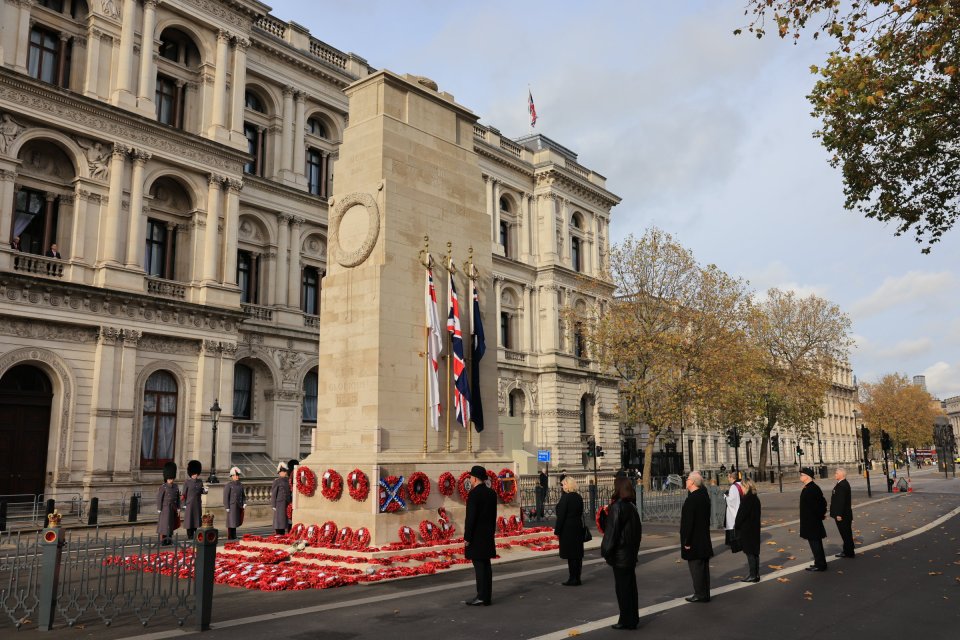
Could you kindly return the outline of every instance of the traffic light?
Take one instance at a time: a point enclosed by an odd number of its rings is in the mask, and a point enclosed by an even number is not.
[[[881,430],[881,446],[883,451],[889,451],[892,447],[891,439],[889,434],[885,430]]]
[[[773,452],[779,453],[779,436],[774,434],[771,438],[771,447]]]
[[[736,427],[730,429],[727,433],[727,445],[733,448],[738,448],[740,441],[740,435]]]
[[[597,451],[596,443],[592,440],[588,440],[587,445],[587,456],[592,458],[596,455]]]
[[[861,430],[861,438],[864,452],[868,451],[871,445],[870,434],[870,429],[862,425]]]
[[[804,452],[799,444],[796,447],[796,455],[800,457],[804,456]]]
[[[595,449],[595,453],[596,457],[604,457],[605,453],[602,447],[600,446],[596,446]]]

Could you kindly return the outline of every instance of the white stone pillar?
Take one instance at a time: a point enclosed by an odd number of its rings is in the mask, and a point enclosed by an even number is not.
[[[156,26],[156,8],[158,0],[144,0],[143,23],[141,34],[141,43],[139,77],[137,96],[137,103],[140,110],[151,113],[155,112],[154,97],[154,92],[148,91],[152,85],[151,76],[155,77],[154,64],[154,34]]]
[[[504,344],[501,326],[501,315],[502,311],[501,304],[502,286],[503,280],[502,276],[494,275],[494,289],[496,308],[495,322],[497,339],[496,344],[501,347],[508,348],[506,344]]]
[[[520,250],[519,257],[522,262],[527,263],[530,261],[532,230],[532,216],[531,216],[529,195],[526,193],[520,193],[520,218],[521,222],[520,245]]]
[[[278,217],[279,231],[278,252],[276,264],[276,304],[281,305],[287,305],[288,277],[289,272],[288,263],[288,257],[290,233],[289,226],[291,216],[281,213]]]
[[[227,197],[226,210],[224,216],[224,268],[223,281],[225,285],[237,286],[237,262],[239,215],[239,193],[243,186],[243,181],[235,179],[228,179],[225,184],[227,188]]]
[[[146,234],[146,221],[143,210],[144,167],[152,154],[141,150],[136,150],[132,152],[133,164],[130,191],[130,220],[128,228],[126,259],[126,266],[136,269],[143,269]]]
[[[234,51],[233,68],[231,76],[232,102],[231,132],[238,140],[243,138],[245,97],[246,51],[250,44],[248,40],[239,37],[234,40]]]
[[[86,222],[90,193],[80,188],[76,188],[74,196],[74,206],[71,237],[72,243],[70,250],[70,259],[76,261],[83,261],[85,248]]]
[[[16,174],[13,170],[0,169],[0,242],[4,242],[8,247],[13,238],[14,183]]]
[[[231,35],[227,32],[221,29],[218,33],[212,102],[211,124],[208,134],[211,138],[222,139],[224,134],[225,112],[227,60]]]
[[[101,37],[103,36],[103,32],[95,28],[90,28],[88,34],[87,56],[86,63],[86,72],[84,86],[84,92],[86,96],[97,98],[99,89]]]
[[[102,243],[100,251],[100,260],[110,264],[120,264],[118,242],[121,223],[121,211],[123,196],[123,184],[126,162],[130,149],[119,143],[115,143],[112,152],[107,210],[106,219],[101,226],[102,232]]]
[[[16,0],[16,4],[19,6],[18,27],[16,31],[12,33],[14,69],[19,72],[23,73],[27,73],[27,59],[29,47],[29,41],[31,8],[33,4],[32,0]]]
[[[281,131],[281,172],[291,172],[293,136],[294,106],[294,88],[288,85],[283,87],[283,105]]]
[[[305,129],[306,93],[298,90],[295,94],[296,105],[295,108],[295,121],[293,135],[293,147],[294,151],[293,166],[294,173],[299,176],[305,176],[306,171],[305,166]]]
[[[493,239],[494,245],[500,245],[500,196],[501,192],[500,187],[501,181],[493,178],[493,201],[494,223],[494,235]]]
[[[531,298],[533,306],[531,312],[531,327],[532,329],[530,350],[534,353],[539,353],[541,341],[540,330],[540,314],[541,298],[540,293],[541,287],[532,287],[532,293]]]
[[[208,179],[208,195],[205,231],[203,280],[207,284],[218,282],[217,268],[218,264],[218,236],[219,218],[221,207],[221,189],[224,178],[216,174],[209,174]]]
[[[487,211],[491,221],[491,242],[495,243],[497,240],[497,231],[494,227],[494,221],[495,217],[493,211],[493,182],[491,177],[484,175],[483,178],[485,184]]]
[[[569,201],[563,197],[560,201],[561,205],[560,213],[561,219],[561,245],[558,252],[558,258],[568,266],[571,266],[571,255],[570,244],[571,240],[570,231],[570,220]]]
[[[522,342],[521,349],[527,352],[532,352],[532,341],[533,329],[532,325],[533,309],[532,293],[533,289],[532,285],[524,285],[524,289],[522,329]]]
[[[302,224],[305,218],[299,217],[293,217],[291,221],[290,234],[290,261],[288,281],[288,291],[287,300],[290,307],[300,308],[300,289],[301,279],[300,264],[301,242],[300,234]]]
[[[117,85],[112,97],[112,104],[119,105],[134,106],[136,102],[132,89],[135,29],[135,19],[137,8],[137,0],[123,0],[122,22],[117,73]]]

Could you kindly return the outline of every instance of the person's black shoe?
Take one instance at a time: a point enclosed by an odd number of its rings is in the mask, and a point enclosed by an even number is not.
[[[470,606],[479,606],[484,605],[489,603],[484,603],[484,601],[479,598],[474,598],[476,599],[464,601],[464,604]]]
[[[822,567],[810,566],[805,569],[806,571],[813,572],[824,572],[828,569]]]
[[[833,557],[840,558],[855,558],[855,555],[853,554],[838,553]]]
[[[758,583],[761,579],[757,576],[748,576],[748,577],[742,580],[741,581],[741,582],[748,583]]]
[[[702,598],[698,596],[694,595],[693,596],[689,596],[685,598],[686,601],[692,603],[705,603],[710,602],[710,597]]]
[[[638,627],[635,625],[626,625],[618,623],[611,626],[612,629],[623,630],[634,630]]]
[[[561,583],[562,586],[581,586],[582,582],[579,580],[568,579],[570,580]]]

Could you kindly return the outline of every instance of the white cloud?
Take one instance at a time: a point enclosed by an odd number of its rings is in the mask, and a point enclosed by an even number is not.
[[[954,396],[960,395],[960,366],[955,364],[953,365],[943,361],[939,361],[922,372],[926,379],[927,390],[936,397],[943,399]]]
[[[902,341],[890,347],[875,349],[875,353],[878,357],[894,359],[908,358],[923,354],[934,347],[933,341],[928,338],[924,337],[915,339]]]
[[[958,278],[952,273],[946,271],[938,272],[910,271],[904,275],[897,277],[889,277],[871,294],[855,302],[852,306],[852,312],[859,316],[870,316],[891,309],[909,302],[928,299],[942,294],[951,290],[956,284]]]

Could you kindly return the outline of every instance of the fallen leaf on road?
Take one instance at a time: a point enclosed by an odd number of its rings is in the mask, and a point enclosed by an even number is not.
[[[811,591],[807,590],[808,591],[805,591],[803,595],[806,596],[811,596],[813,595]]]
[[[934,576],[942,575],[943,572],[938,572],[932,571],[927,573],[929,574],[927,575]]]
[[[781,570],[783,567],[780,565],[768,565],[769,568],[776,570]]]
[[[778,544],[774,541],[769,541],[765,544],[775,546]]]
[[[580,634],[579,630],[573,630],[568,633],[568,637],[575,637],[580,635]]]
[[[787,559],[791,561],[796,559],[796,557],[794,556],[788,556]]]
[[[839,570],[835,573],[842,575],[844,572],[841,570]]]
[[[790,581],[788,578],[783,577],[779,577],[778,576],[777,581],[782,583],[786,583]]]
[[[776,549],[778,553],[783,553],[787,551],[783,548]]]

